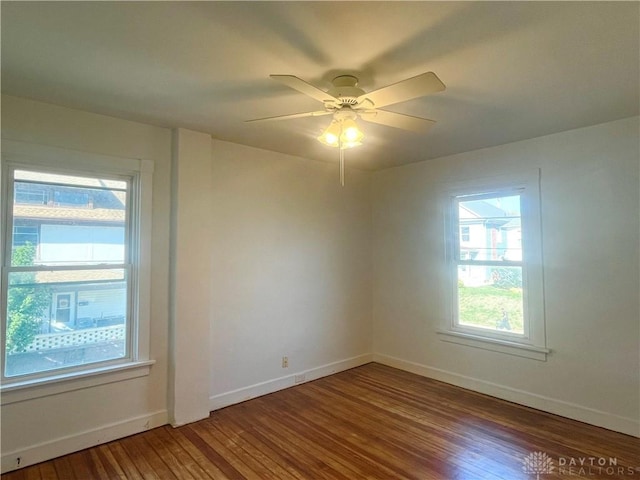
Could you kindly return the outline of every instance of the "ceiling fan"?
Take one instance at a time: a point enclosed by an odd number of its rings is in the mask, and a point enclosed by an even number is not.
[[[333,115],[333,120],[318,139],[322,143],[340,149],[340,162],[341,182],[344,186],[344,161],[343,150],[360,145],[364,135],[356,123],[356,119],[424,134],[436,122],[432,120],[383,110],[382,107],[435,93],[444,90],[445,86],[433,72],[427,72],[367,93],[358,86],[358,78],[352,75],[341,75],[334,78],[330,89],[326,92],[315,86],[293,75],[270,75],[271,78],[324,104],[324,110],[291,114],[249,120],[246,122],[266,122],[329,115]]]

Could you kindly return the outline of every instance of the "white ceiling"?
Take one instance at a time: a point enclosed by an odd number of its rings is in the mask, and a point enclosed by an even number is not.
[[[314,140],[330,117],[303,118],[265,124],[246,124],[242,120],[321,109],[323,105],[270,79],[269,74],[292,74],[327,90],[334,75],[354,73],[367,91],[431,70],[448,86],[444,92],[386,107],[393,111],[433,119],[438,122],[427,134],[421,135],[372,124],[363,124],[364,145],[345,154],[350,166],[376,169],[438,157],[623,118],[639,114],[640,2],[111,2],[1,2],[2,29],[2,92],[8,94],[168,127],[183,127],[209,133],[216,138],[319,160],[336,161],[338,152]]]

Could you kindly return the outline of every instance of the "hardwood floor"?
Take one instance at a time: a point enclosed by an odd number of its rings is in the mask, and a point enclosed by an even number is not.
[[[506,402],[378,364],[374,363],[213,412],[208,419],[176,429],[166,426],[3,475],[6,480],[173,479],[395,479],[446,480],[495,479],[511,480],[539,479],[640,479],[640,439],[620,434]],[[550,474],[541,457],[530,456],[537,451],[551,458],[553,470]]]

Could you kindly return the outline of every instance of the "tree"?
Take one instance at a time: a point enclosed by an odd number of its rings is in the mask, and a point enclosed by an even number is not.
[[[36,285],[36,272],[15,272],[10,275],[10,284],[8,289],[7,308],[7,314],[8,318],[6,340],[6,349],[8,353],[14,353],[24,351],[32,342],[40,330],[43,314],[50,304],[50,293],[47,287]],[[36,249],[34,245],[28,243],[14,249],[12,255],[12,266],[30,266],[34,264]]]
[[[493,286],[504,289],[517,288],[522,288],[522,268],[506,267],[497,267],[492,269],[492,274]]]

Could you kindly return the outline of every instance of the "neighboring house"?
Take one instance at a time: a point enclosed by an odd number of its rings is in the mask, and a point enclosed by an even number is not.
[[[16,182],[14,194],[14,221],[13,248],[29,243],[36,246],[35,264],[48,265],[72,265],[77,262],[101,264],[122,262],[124,257],[124,244],[125,200],[123,192],[79,187],[59,186],[52,182],[38,183],[37,174],[33,174],[32,182]],[[52,295],[49,311],[44,312],[40,333],[50,333],[116,325],[124,323],[126,303],[126,289],[122,281],[118,281],[112,270],[95,270],[88,281],[85,272],[72,270],[63,272],[39,272],[36,278],[38,284],[47,284]]]
[[[518,261],[522,260],[521,239],[521,225],[519,213],[511,213],[502,208],[483,200],[472,200],[459,203],[460,247],[461,260],[483,260],[496,261],[507,260]],[[492,283],[492,268],[481,266],[460,265],[459,278],[466,286],[478,286]]]

